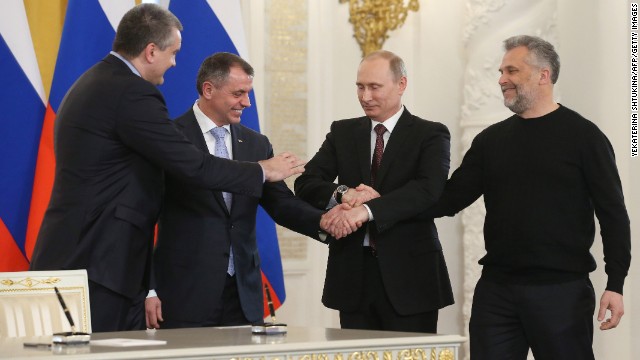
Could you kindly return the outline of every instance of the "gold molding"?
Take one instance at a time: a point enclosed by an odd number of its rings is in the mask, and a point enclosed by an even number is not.
[[[361,49],[363,57],[372,52],[381,49],[388,36],[389,31],[394,30],[403,25],[408,15],[409,11],[419,11],[419,0],[409,0],[406,6],[404,0],[338,0],[342,3],[349,2],[349,22],[353,24],[354,32],[354,36]]]
[[[381,359],[386,360],[394,360],[394,353],[397,360],[426,360],[430,354],[430,360],[455,360],[455,351],[451,348],[443,348],[436,344],[434,347],[399,349],[392,350],[388,349],[384,350],[358,350],[352,351],[346,350],[327,353],[310,353],[306,354],[284,355],[281,359],[279,356],[271,357],[260,356],[258,357],[235,357],[230,360],[332,360],[341,360],[345,359],[350,360],[376,360],[380,359],[379,355],[382,353]]]
[[[448,348],[440,351],[439,356],[439,360],[454,360],[455,357],[453,352],[449,349]]]
[[[31,288],[40,284],[54,284],[59,282],[62,280],[59,278],[50,278],[38,280],[30,277],[21,280],[15,281],[11,279],[1,279],[0,284],[7,286],[20,285],[29,288]]]

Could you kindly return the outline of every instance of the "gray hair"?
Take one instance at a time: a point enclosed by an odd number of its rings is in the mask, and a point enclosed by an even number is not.
[[[551,81],[554,85],[558,80],[560,69],[560,62],[559,57],[553,45],[539,37],[526,35],[519,35],[508,38],[504,42],[504,48],[506,52],[517,47],[524,46],[529,50],[530,54],[529,59],[532,65],[539,67],[549,67]]]

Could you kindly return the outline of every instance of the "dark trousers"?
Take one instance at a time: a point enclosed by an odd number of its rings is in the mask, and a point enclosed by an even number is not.
[[[499,284],[481,278],[476,287],[473,300],[470,324],[470,341],[471,359],[476,360],[513,360],[526,359],[530,347],[536,360],[575,359],[595,359],[592,348],[593,332],[593,319],[595,308],[595,294],[590,280],[586,278],[557,284],[528,285]]]
[[[227,326],[246,325],[250,324],[243,312],[238,291],[236,276],[231,276],[227,274],[225,285],[221,298],[213,304],[214,308],[210,315],[203,314],[203,320],[196,322],[173,319],[165,315],[165,321],[161,324],[162,328],[183,328],[198,327],[221,326]],[[184,304],[184,306],[189,306],[189,304]]]
[[[144,302],[146,291],[141,290],[139,296],[133,299],[126,297],[90,280],[89,286],[91,313],[91,323],[93,332],[103,332],[133,330],[140,330],[145,329],[145,323]]]
[[[381,330],[415,332],[437,333],[438,310],[409,315],[399,315],[395,310],[389,300],[383,285],[377,259],[372,253],[369,247],[364,247],[364,272],[363,283],[364,289],[361,304],[356,312],[351,312],[340,311],[340,317],[341,327],[347,329],[360,329]]]

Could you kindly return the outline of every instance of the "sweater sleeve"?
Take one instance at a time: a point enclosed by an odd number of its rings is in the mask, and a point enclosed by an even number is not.
[[[594,207],[596,216],[600,224],[605,264],[605,271],[608,276],[606,289],[622,294],[623,290],[624,280],[627,275],[630,265],[631,255],[630,222],[625,205],[621,183],[615,161],[614,151],[609,141],[603,133],[594,125],[587,135],[582,152],[583,169],[585,178]]]
[[[447,182],[443,193],[437,203],[426,212],[426,217],[432,217],[453,216],[473,203],[483,194],[483,185],[482,134],[479,134],[473,141],[471,147],[466,153],[460,166],[455,170],[450,178]]]

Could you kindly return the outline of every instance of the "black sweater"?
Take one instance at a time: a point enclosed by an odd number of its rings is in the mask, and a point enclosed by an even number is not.
[[[559,109],[539,118],[524,119],[515,115],[484,130],[474,139],[460,166],[449,179],[441,199],[433,210],[439,216],[446,215],[451,216],[465,208],[483,194],[486,208],[484,231],[486,254],[479,262],[483,267],[483,276],[500,282],[519,283],[546,283],[559,282],[586,276],[597,267],[589,250],[593,243],[595,231],[594,210],[600,224],[604,250],[605,270],[608,276],[607,289],[622,294],[622,289],[630,264],[630,225],[612,147],[605,135],[594,124],[575,112],[561,105]]]

